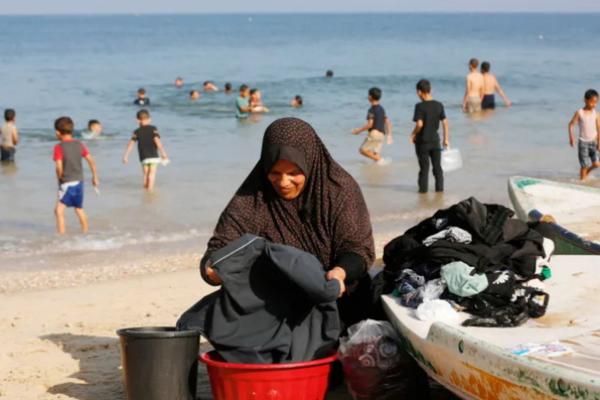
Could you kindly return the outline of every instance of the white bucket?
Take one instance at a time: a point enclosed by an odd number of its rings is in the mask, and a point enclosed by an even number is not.
[[[462,168],[462,157],[459,149],[452,148],[442,150],[441,165],[444,172],[451,172]]]

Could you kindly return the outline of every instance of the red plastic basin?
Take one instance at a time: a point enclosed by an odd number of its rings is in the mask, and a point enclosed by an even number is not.
[[[307,362],[272,364],[241,364],[224,362],[214,350],[200,355],[199,360],[206,364],[213,394],[215,400],[324,400],[327,391],[329,375],[332,368],[332,364],[337,358],[337,354],[324,358]]]

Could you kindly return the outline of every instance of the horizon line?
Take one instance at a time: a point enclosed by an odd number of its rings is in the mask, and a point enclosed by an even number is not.
[[[526,10],[459,10],[455,11],[445,10],[422,10],[420,11],[379,11],[375,12],[369,11],[262,11],[258,12],[254,11],[236,11],[232,12],[220,11],[216,11],[202,12],[198,11],[188,12],[164,12],[160,11],[136,12],[60,12],[38,13],[0,13],[0,17],[43,17],[66,16],[177,16],[208,16],[212,15],[219,16],[246,16],[269,15],[383,15],[396,14],[400,15],[431,14],[449,15],[472,14],[520,14],[557,15],[563,14],[572,15],[579,15],[600,14],[600,10],[594,11],[546,10],[548,11]]]

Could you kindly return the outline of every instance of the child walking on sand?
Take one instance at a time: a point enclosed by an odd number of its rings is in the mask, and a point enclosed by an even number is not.
[[[443,127],[443,148],[449,148],[449,128],[443,105],[439,102],[433,99],[431,92],[431,84],[427,79],[422,79],[416,84],[417,95],[422,101],[416,104],[413,119],[415,123],[415,127],[410,137],[411,143],[415,144],[415,148],[420,168],[418,178],[419,193],[426,193],[428,190],[428,179],[430,160],[433,167],[433,174],[435,178],[435,192],[442,192],[444,191],[443,174],[441,166],[441,154],[440,137],[438,131],[441,120]]]
[[[574,147],[575,142],[574,129],[575,124],[579,124],[578,152],[578,156],[580,164],[580,180],[585,180],[590,172],[594,169],[600,166],[598,154],[600,150],[600,116],[596,111],[599,95],[597,91],[593,89],[588,89],[584,95],[584,107],[575,112],[568,126],[570,147]]]
[[[352,130],[353,135],[357,135],[364,131],[368,131],[367,137],[359,149],[360,154],[377,162],[382,161],[381,150],[383,145],[384,137],[387,137],[387,143],[392,145],[392,126],[391,121],[387,117],[384,109],[380,104],[380,100],[382,96],[382,90],[376,87],[374,87],[368,90],[368,100],[371,105],[367,114],[367,123],[360,127]]]
[[[88,222],[86,214],[83,209],[83,173],[82,158],[86,159],[92,173],[92,183],[95,188],[99,185],[95,162],[85,145],[77,140],[73,139],[74,124],[71,118],[65,116],[58,118],[55,122],[56,137],[61,142],[54,147],[53,158],[56,168],[56,175],[59,183],[58,200],[56,204],[55,211],[57,230],[59,234],[65,234],[65,225],[64,212],[66,207],[74,207],[75,213],[79,219],[83,233],[88,232]]]
[[[129,155],[136,141],[138,145],[139,158],[142,165],[143,173],[143,187],[149,191],[153,190],[155,182],[157,168],[159,163],[167,164],[168,157],[161,142],[159,133],[156,127],[150,124],[151,120],[149,112],[144,109],[137,112],[137,119],[140,127],[134,131],[132,136],[127,145],[123,158],[123,163],[127,164]]]

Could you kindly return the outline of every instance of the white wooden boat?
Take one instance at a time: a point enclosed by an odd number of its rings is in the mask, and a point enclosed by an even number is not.
[[[539,221],[545,216],[551,216],[553,221],[547,225],[550,232],[548,235],[556,242],[556,254],[600,254],[600,188],[558,182],[534,178],[516,176],[509,179],[508,186],[509,195],[519,219],[526,221]]]
[[[384,307],[390,321],[401,335],[404,347],[430,376],[462,398],[469,399],[504,400],[572,399],[585,400],[600,400],[600,273],[600,256],[563,255],[552,258],[553,277],[545,282],[545,289],[550,295],[550,302],[545,316],[538,319],[530,319],[520,327],[508,328],[492,328],[466,327],[439,322],[420,321],[414,315],[414,310],[401,306],[398,299],[387,295],[383,296]],[[557,357],[516,355],[510,350],[520,345],[531,343],[545,344],[556,341],[570,348],[571,352]],[[462,321],[470,314],[460,313]]]

